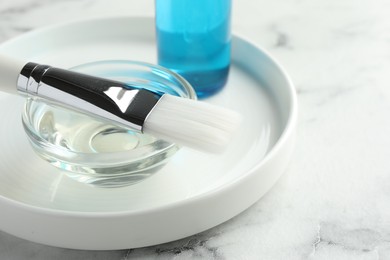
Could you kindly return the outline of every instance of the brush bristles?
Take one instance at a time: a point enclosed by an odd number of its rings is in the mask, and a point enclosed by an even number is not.
[[[236,112],[223,108],[203,102],[177,97],[170,95],[163,95],[156,106],[148,116],[143,127],[143,131],[156,137],[182,145],[209,152],[217,153],[221,152],[226,148],[239,125],[242,117]]]

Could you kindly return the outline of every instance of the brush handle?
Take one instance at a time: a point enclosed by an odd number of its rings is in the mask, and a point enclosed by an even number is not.
[[[147,117],[159,100],[161,95],[147,90],[138,88],[121,82],[85,74],[77,72],[29,62],[22,69],[18,78],[17,85],[18,91],[24,93],[44,99],[62,106],[114,121],[133,129],[142,131],[143,125]]]
[[[156,93],[120,82],[53,67],[30,62],[26,63],[0,53],[0,91],[14,94],[23,93],[45,99],[56,104],[70,108],[116,122],[133,129],[142,131],[144,122],[161,97],[161,94]]]
[[[16,94],[18,93],[17,88],[17,81],[20,73],[26,62],[13,58],[9,57],[8,55],[1,53],[0,54],[0,91],[5,92],[12,94]]]

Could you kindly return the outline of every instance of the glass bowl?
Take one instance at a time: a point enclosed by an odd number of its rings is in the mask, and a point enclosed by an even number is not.
[[[175,144],[157,139],[152,136],[111,124],[110,122],[51,104],[42,99],[30,96],[26,101],[22,116],[23,125],[28,138],[36,153],[53,165],[65,171],[67,175],[76,180],[85,183],[105,187],[118,187],[133,184],[145,179],[158,171],[179,148]],[[190,84],[177,74],[159,66],[146,63],[129,61],[101,61],[84,64],[70,69],[71,70],[124,82],[154,91],[167,93],[185,98],[196,99],[196,95]]]

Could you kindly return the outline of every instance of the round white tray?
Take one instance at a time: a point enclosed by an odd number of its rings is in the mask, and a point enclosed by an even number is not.
[[[274,184],[286,168],[293,146],[293,136],[296,122],[297,106],[295,91],[291,82],[283,69],[263,50],[239,37],[233,36],[232,67],[228,83],[221,93],[206,101],[240,111],[244,118],[241,129],[227,151],[221,155],[210,155],[183,148],[173,158],[161,171],[141,183],[123,188],[107,189],[88,186],[72,180],[34,154],[25,136],[22,126],[20,116],[24,100],[20,97],[0,94],[0,117],[3,122],[0,127],[0,229],[16,236],[40,243],[67,248],[99,250],[133,248],[158,244],[186,237],[213,227],[231,218],[246,209],[264,195]],[[69,67],[82,63],[105,59],[123,59],[138,60],[155,63],[156,59],[153,20],[149,18],[120,17],[87,20],[53,26],[31,32],[0,45],[0,51],[25,59],[62,67]]]

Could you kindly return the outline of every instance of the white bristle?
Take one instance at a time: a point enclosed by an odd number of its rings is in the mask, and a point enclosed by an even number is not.
[[[234,133],[237,129],[241,121],[241,117],[238,113],[221,107],[198,101],[178,97],[170,95],[163,95],[156,106],[148,116],[143,126],[143,131],[156,137],[182,145],[209,152],[218,153],[223,151],[228,145]]]

